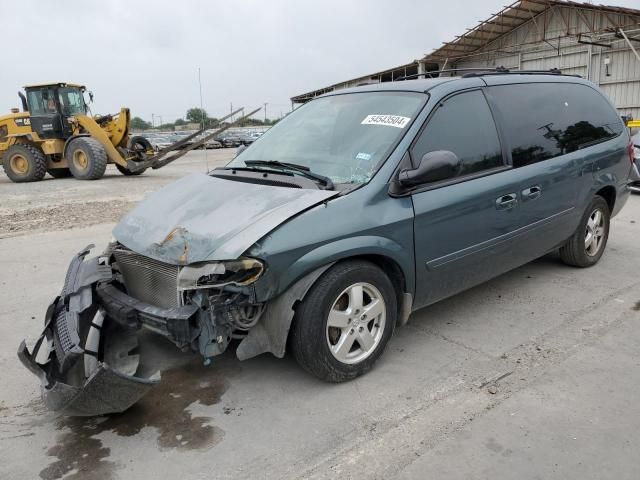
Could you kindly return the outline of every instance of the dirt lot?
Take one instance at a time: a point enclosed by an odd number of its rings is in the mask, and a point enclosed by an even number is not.
[[[139,177],[126,177],[119,173],[113,165],[109,165],[105,176],[98,181],[88,182],[81,182],[72,178],[64,179],[54,179],[47,175],[42,182],[23,184],[13,184],[0,168],[0,238],[35,231],[52,231],[116,221],[146,194],[188,173],[195,172],[204,172],[211,168],[225,164],[233,158],[236,149],[221,149],[217,150],[196,151],[159,170],[149,170]]]
[[[414,314],[407,326],[397,331],[374,371],[355,381],[339,385],[322,384],[303,372],[290,357],[279,361],[268,354],[240,363],[230,350],[205,368],[198,357],[181,353],[163,341],[149,336],[142,347],[163,369],[163,383],[125,414],[95,419],[54,418],[40,403],[37,379],[20,365],[14,354],[21,339],[36,340],[46,306],[59,291],[70,256],[91,242],[101,248],[108,240],[117,211],[122,212],[146,193],[188,172],[206,170],[204,152],[196,152],[179,164],[136,178],[125,178],[114,172],[101,181],[52,180],[31,185],[15,185],[0,177],[2,236],[0,242],[0,372],[0,479],[179,479],[315,478],[498,479],[640,479],[638,448],[640,444],[640,263],[637,245],[640,234],[640,196],[632,197],[623,212],[613,221],[607,253],[596,267],[585,270],[568,268],[550,255],[469,291]],[[230,157],[231,151],[208,152],[210,165]]]

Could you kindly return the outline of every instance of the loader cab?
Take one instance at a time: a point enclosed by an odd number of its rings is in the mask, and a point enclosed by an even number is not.
[[[84,115],[88,112],[83,94],[85,90],[85,86],[63,83],[25,86],[27,108],[30,113],[31,129],[44,139],[63,139],[72,136],[72,128],[67,118],[76,115]]]

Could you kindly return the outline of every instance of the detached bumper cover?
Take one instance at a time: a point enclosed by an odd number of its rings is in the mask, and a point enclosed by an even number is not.
[[[132,376],[119,372],[102,363],[94,373],[80,386],[73,386],[60,381],[49,378],[44,366],[37,363],[23,341],[20,345],[18,352],[19,359],[26,367],[40,378],[42,385],[42,397],[45,404],[52,411],[69,416],[92,416],[123,412],[133,405],[143,396],[160,380],[159,374],[154,378],[145,379]]]
[[[92,324],[94,315],[98,308],[94,292],[96,283],[112,279],[110,266],[100,264],[99,258],[83,261],[92,246],[89,246],[74,257],[69,267],[61,296],[55,299],[46,311],[44,330],[30,353],[23,340],[18,349],[18,357],[25,367],[40,379],[43,399],[47,407],[58,413],[74,416],[87,416],[121,412],[133,405],[154,385],[160,381],[159,372],[154,372],[150,375],[141,375],[139,371],[139,360],[134,351],[137,346],[137,337],[134,331],[118,331],[118,335],[101,339],[101,361],[97,361],[97,353],[84,348],[88,328],[103,329]],[[47,346],[48,353],[42,363],[38,361],[40,349]],[[95,367],[86,375],[87,362]],[[105,328],[120,327],[105,324]]]

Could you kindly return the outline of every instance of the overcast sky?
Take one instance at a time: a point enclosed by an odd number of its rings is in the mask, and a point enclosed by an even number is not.
[[[17,90],[25,84],[52,81],[72,81],[84,84],[95,93],[94,113],[116,113],[121,105],[130,107],[133,114],[150,121],[152,114],[161,115],[164,122],[184,116],[187,108],[199,105],[198,66],[201,70],[204,107],[212,117],[228,113],[232,101],[234,106],[257,107],[267,101],[268,117],[276,117],[290,108],[289,97],[323,86],[409,62],[422,56],[502,8],[510,0],[452,0],[432,2],[421,0],[324,0],[320,1],[288,0],[163,1],[105,0],[96,1],[0,0],[2,15],[2,66],[0,70],[0,114],[19,104]],[[612,0],[616,5],[632,7],[638,0]]]

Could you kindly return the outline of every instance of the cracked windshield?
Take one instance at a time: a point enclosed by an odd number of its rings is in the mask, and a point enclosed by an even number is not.
[[[360,184],[368,182],[376,170],[379,163],[385,159],[392,147],[400,138],[427,98],[425,94],[400,92],[368,92],[332,96],[318,99],[300,108],[278,123],[254,145],[231,162],[227,167],[243,167],[246,161],[267,161],[274,160],[306,166],[313,172],[328,177],[336,184]]]

